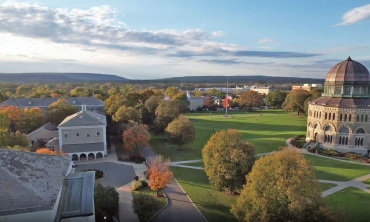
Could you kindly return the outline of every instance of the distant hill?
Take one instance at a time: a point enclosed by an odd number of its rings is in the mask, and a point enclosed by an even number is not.
[[[80,82],[125,82],[142,84],[155,83],[226,83],[226,76],[193,76],[175,77],[150,80],[132,80],[119,76],[106,74],[84,73],[0,73],[0,82],[17,83],[57,83]],[[305,78],[293,77],[283,77],[261,76],[229,76],[228,78],[230,83],[246,83],[273,84],[280,84],[289,83],[293,84],[310,83],[323,83],[324,79]]]
[[[303,83],[323,83],[324,79],[307,78],[291,77],[283,77],[261,76],[228,76],[228,81],[231,83],[236,83],[255,82],[261,84],[279,84],[290,83],[294,84]],[[132,82],[143,83],[151,82],[154,83],[182,83],[180,82],[189,83],[225,83],[227,78],[224,76],[186,76],[184,77],[176,77],[160,79],[150,80],[131,80]]]
[[[19,83],[56,83],[79,82],[122,82],[129,81],[125,78],[114,75],[105,74],[83,73],[0,73],[0,82]]]

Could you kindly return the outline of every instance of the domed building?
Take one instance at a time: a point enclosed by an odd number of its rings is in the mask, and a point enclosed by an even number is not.
[[[366,67],[360,63],[355,61],[348,57],[348,59],[337,64],[327,74],[324,86],[324,92],[321,97],[314,100],[309,103],[306,142],[315,141],[319,142],[319,147],[327,149],[334,149],[340,152],[354,152],[362,154],[369,154],[370,132],[370,74]]]

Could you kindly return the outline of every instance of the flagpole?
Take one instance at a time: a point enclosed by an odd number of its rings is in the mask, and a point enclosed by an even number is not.
[[[226,102],[226,116],[228,116],[228,75],[227,77],[227,89]]]

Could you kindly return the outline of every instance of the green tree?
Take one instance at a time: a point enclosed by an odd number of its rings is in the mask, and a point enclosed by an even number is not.
[[[0,129],[8,129],[10,126],[10,121],[5,112],[0,112]]]
[[[12,147],[17,146],[24,147],[28,147],[30,143],[28,138],[26,134],[22,134],[21,132],[17,131],[14,133],[12,133],[8,130],[10,129],[0,129],[0,147]]]
[[[19,86],[16,90],[16,95],[19,96],[26,96],[30,94],[32,90],[32,88],[26,85],[23,85]]]
[[[317,98],[321,97],[322,91],[320,88],[318,89],[316,89],[312,90],[309,94],[311,95],[305,100],[304,105],[304,111],[307,115],[308,113],[309,102]]]
[[[4,94],[0,92],[0,103],[8,99],[8,97]]]
[[[112,117],[112,118],[115,122],[124,123],[129,123],[130,121],[139,123],[141,119],[141,115],[140,115],[139,111],[132,107],[121,106],[117,111]]]
[[[310,96],[308,91],[300,89],[294,89],[296,90],[292,90],[287,96],[283,104],[284,110],[290,111],[294,111],[298,113],[299,116],[300,112],[304,112],[304,106],[306,99]]]
[[[239,100],[239,102],[240,104],[249,108],[254,108],[261,107],[263,103],[263,96],[257,92],[252,90],[250,90],[245,92],[244,92],[240,95]]]
[[[95,187],[94,196],[94,200],[95,208],[97,208],[103,211],[107,212],[111,215],[115,215],[118,209],[119,203],[119,194],[114,187],[110,187],[110,186],[105,187],[100,184],[99,184]]]
[[[173,86],[169,87],[168,87],[165,92],[165,95],[168,97],[172,98],[179,93],[179,89],[177,87]]]
[[[241,134],[234,129],[230,129],[228,130],[219,132],[213,135],[202,150],[202,155],[206,173],[212,186],[219,190],[223,190],[228,189],[233,192],[234,191],[240,190],[246,181],[246,176],[251,170],[256,158],[254,146],[248,142],[244,143],[242,140]]]
[[[166,136],[168,140],[172,143],[177,145],[181,147],[182,145],[193,143],[195,139],[195,129],[192,124],[186,116],[181,115],[170,123],[169,123],[165,131],[166,131]]]
[[[204,96],[204,92],[202,91],[197,90],[195,93],[195,97],[200,97]]]
[[[275,90],[266,95],[265,100],[266,105],[272,107],[281,108],[287,96],[287,93],[283,91],[279,90]]]
[[[257,161],[247,178],[247,182],[236,202],[232,207],[231,211],[239,221],[253,222],[256,221],[272,221],[281,222],[285,221],[310,222],[323,221],[327,222],[332,221],[336,221],[330,214],[325,205],[321,193],[321,186],[315,178],[313,168],[308,160],[305,159],[303,153],[287,148],[282,151],[277,152],[274,154],[262,157]]]
[[[43,125],[44,121],[41,109],[37,108],[26,108],[21,111],[22,118],[21,121],[21,131],[25,133],[29,133]]]
[[[47,109],[45,113],[45,118],[46,122],[49,122],[53,124],[58,125],[67,117],[78,112],[79,112],[79,108],[68,104],[66,100],[62,99],[51,104]]]

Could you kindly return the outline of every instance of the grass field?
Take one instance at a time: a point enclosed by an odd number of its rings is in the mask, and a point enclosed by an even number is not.
[[[330,183],[329,183],[320,183],[321,187],[322,187],[322,191],[324,191],[334,187],[338,185]]]
[[[343,190],[333,194],[325,198],[326,203],[330,206],[333,207],[334,211],[339,212],[343,212],[346,216],[347,221],[360,222],[368,222],[370,217],[370,212],[367,207],[370,205],[370,194],[364,191],[354,188],[350,187]]]
[[[202,158],[201,151],[204,146],[213,133],[213,130],[217,131],[224,130],[231,128],[236,129],[241,132],[244,140],[253,143],[256,147],[258,153],[270,152],[286,146],[285,139],[298,135],[304,135],[306,131],[306,116],[299,116],[295,113],[289,113],[278,110],[264,110],[247,113],[231,113],[235,118],[222,118],[223,112],[215,112],[211,115],[208,113],[192,113],[186,114],[189,118],[194,119],[192,122],[196,130],[196,138],[194,144],[184,146],[185,151],[177,151],[177,146],[166,147],[164,138],[160,137],[154,137],[151,142],[151,145],[156,152],[170,158],[173,161],[200,159]]]

